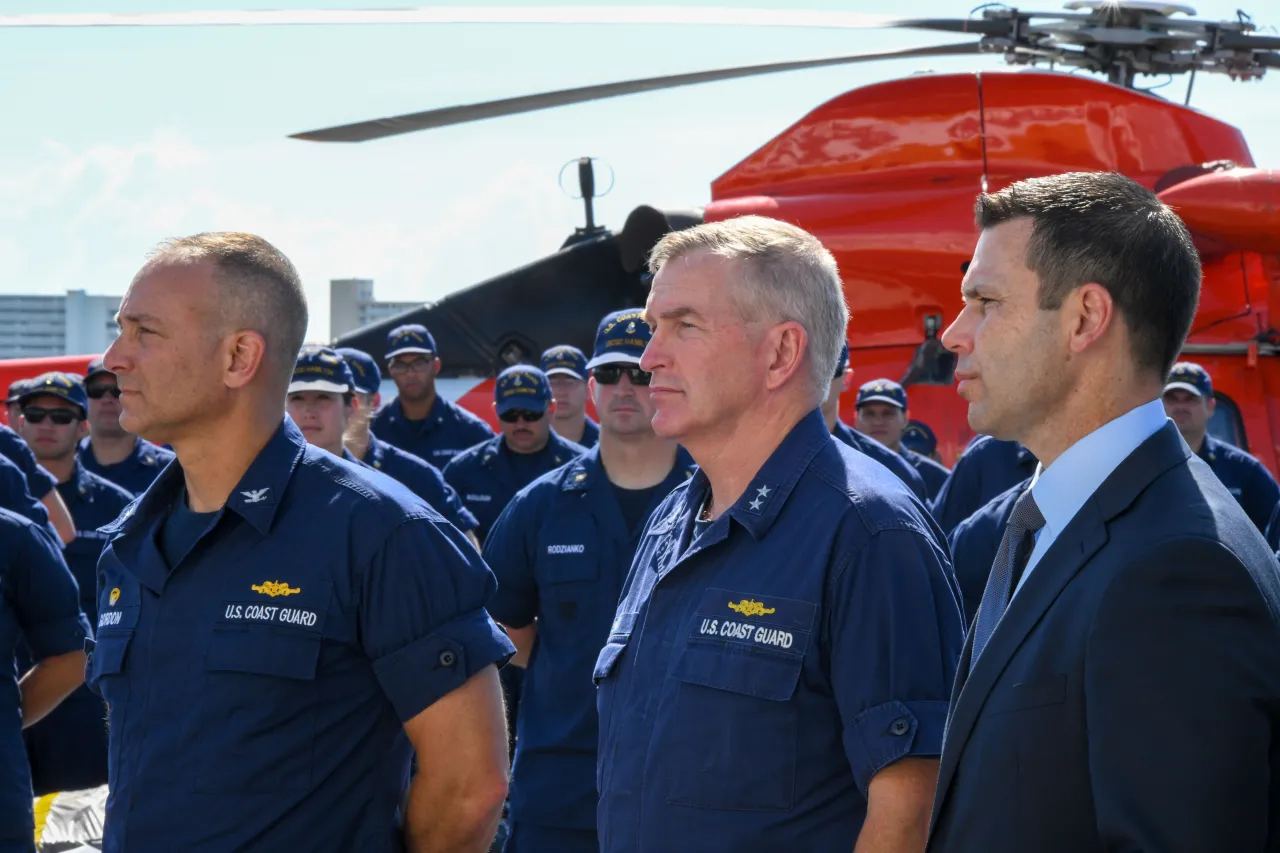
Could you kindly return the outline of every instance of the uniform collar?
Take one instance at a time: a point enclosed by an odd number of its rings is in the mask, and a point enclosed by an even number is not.
[[[450,404],[437,392],[436,396],[429,411],[424,419],[420,421],[409,419],[404,411],[398,396],[390,405],[396,418],[408,425],[413,425],[423,432],[427,432],[433,429],[443,421],[445,416],[449,411]]]
[[[366,452],[363,460],[359,460],[372,467],[381,470],[386,452],[387,444],[375,436],[370,433],[370,438]]]
[[[746,528],[757,541],[766,534],[778,516],[799,479],[807,469],[816,454],[833,439],[819,410],[815,409],[797,423],[764,463],[743,494],[726,514]],[[709,489],[709,479],[699,468],[691,483],[686,500],[693,500],[691,518],[695,518]]]
[[[1219,442],[1210,435],[1206,433],[1199,451],[1197,455],[1207,463],[1212,463],[1220,453]]]
[[[535,457],[545,454],[559,456],[559,461],[552,467],[558,467],[581,455],[577,451],[577,446],[552,431],[547,444],[542,450],[526,455]],[[481,463],[487,466],[491,465],[495,457],[500,455],[509,458],[518,455],[506,445],[504,436],[500,433],[484,443],[481,455]]]
[[[282,497],[294,470],[306,449],[306,440],[287,414],[269,440],[251,464],[227,500],[225,508],[234,511],[264,535],[270,531]],[[184,488],[184,477],[180,463],[169,464],[143,496],[128,507],[115,522],[102,528],[103,532],[128,534],[142,525],[150,524],[157,516],[167,513]]]
[[[74,462],[72,471],[67,483],[73,487],[76,492],[82,499],[91,500],[91,482],[89,473],[77,458]]]
[[[602,475],[604,470],[600,460],[600,449],[598,443],[566,464],[560,490],[567,492],[587,492]],[[663,483],[670,483],[672,488],[690,479],[698,470],[691,456],[682,446],[678,446],[673,466]]]

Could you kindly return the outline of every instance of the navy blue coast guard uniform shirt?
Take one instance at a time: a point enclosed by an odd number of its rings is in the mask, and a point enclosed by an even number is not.
[[[598,444],[600,429],[598,424],[587,416],[584,420],[584,428],[583,433],[577,444],[587,449],[593,448]]]
[[[950,472],[946,467],[927,456],[903,446],[900,450],[900,455],[912,465],[920,475],[925,485],[928,498],[931,502],[938,495],[945,484]]]
[[[99,786],[107,783],[107,732],[105,724],[106,710],[102,700],[82,684],[46,717],[23,732],[31,767],[34,792],[38,796],[55,791],[78,790]],[[64,547],[63,556],[79,588],[79,606],[92,625],[97,623],[96,570],[107,536],[98,529],[115,520],[134,498],[126,491],[76,464],[69,479],[57,487],[75,526],[77,537]]]
[[[1221,482],[1239,503],[1256,527],[1265,534],[1272,513],[1280,502],[1280,487],[1265,466],[1254,457],[1235,446],[1206,435],[1199,451],[1200,458],[1207,463]]]
[[[876,771],[905,756],[939,756],[953,677],[963,640],[956,590],[940,532],[916,499],[882,467],[833,440],[817,410],[799,423],[766,462],[737,503],[692,541],[694,522],[709,488],[702,471],[672,493],[652,516],[640,543],[607,643],[593,673],[599,689],[599,828],[602,853],[677,853],[717,849],[761,853],[851,853],[865,816],[868,785]]]
[[[435,509],[461,531],[465,532],[477,529],[478,522],[474,515],[464,506],[455,490],[445,481],[441,472],[438,468],[371,435],[369,444],[363,459],[359,460],[370,467],[386,474],[404,485]]]
[[[961,522],[980,509],[993,498],[1034,474],[1038,461],[1032,453],[1016,442],[999,440],[980,434],[972,440],[961,455],[931,507],[934,517],[941,528],[948,534]]]
[[[457,405],[437,395],[428,416],[420,421],[410,420],[404,414],[398,397],[383,407],[374,417],[370,428],[377,437],[410,454],[418,457],[442,469],[461,451],[485,441],[495,434],[485,421]]]
[[[282,850],[382,853],[404,849],[396,815],[408,778],[411,748],[402,725],[486,666],[509,657],[514,648],[484,609],[497,584],[472,546],[436,512],[388,478],[309,446],[287,417],[204,532],[176,566],[168,566],[157,545],[158,531],[183,489],[182,470],[176,463],[106,531],[113,534],[100,562],[98,636],[88,667],[90,685],[109,703],[109,785],[104,853]]]
[[[502,435],[498,435],[461,453],[445,467],[443,474],[446,480],[458,493],[467,509],[472,512],[479,522],[478,536],[482,542],[493,524],[516,492],[544,474],[566,463],[585,452],[585,448],[558,435],[552,431],[546,447],[534,454],[516,454],[509,450]]]
[[[81,650],[90,634],[88,624],[79,608],[77,586],[54,542],[32,522],[8,510],[0,509],[0,653],[9,663],[0,682],[0,853],[34,853],[34,821],[31,783],[22,735],[21,700],[13,660],[20,643],[25,644],[36,660]]]
[[[57,484],[56,478],[39,464],[26,442],[13,430],[0,423],[0,454],[10,460],[21,470],[27,481],[28,489],[36,500],[42,500]]]
[[[927,504],[929,497],[927,487],[920,473],[904,458],[876,440],[857,431],[842,421],[838,420],[831,434],[844,443],[878,462],[886,467],[908,486],[915,496]]]
[[[42,503],[30,493],[27,479],[20,468],[6,457],[0,454],[0,507],[30,520],[49,536],[54,544],[61,548],[61,540],[52,525],[47,511]]]
[[[598,733],[595,689],[591,678],[597,656],[607,639],[624,581],[648,516],[675,487],[690,478],[696,467],[686,451],[679,449],[671,473],[655,489],[644,518],[629,529],[596,447],[529,485],[512,500],[493,527],[485,542],[484,557],[498,579],[498,590],[488,610],[502,624],[521,629],[537,619],[537,638],[525,676],[509,802],[513,821],[588,831],[596,829],[596,760]]]
[[[80,463],[89,471],[117,485],[136,496],[145,491],[175,456],[174,452],[137,438],[133,452],[121,462],[110,465],[101,465],[94,456],[89,437],[81,441],[78,453]]]

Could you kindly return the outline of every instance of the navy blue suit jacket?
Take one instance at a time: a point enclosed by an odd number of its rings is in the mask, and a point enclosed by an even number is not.
[[[1098,851],[1277,853],[1280,847],[1280,567],[1258,530],[1208,466],[1193,455],[1171,422],[1136,449],[1088,500],[1027,577],[979,659],[971,665],[967,642],[953,691],[928,848],[931,853],[1094,853]]]

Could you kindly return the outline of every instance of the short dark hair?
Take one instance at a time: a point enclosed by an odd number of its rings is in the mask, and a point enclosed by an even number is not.
[[[296,268],[280,250],[259,236],[240,232],[203,232],[191,236],[167,240],[152,254],[152,262],[212,262],[216,268],[215,279],[222,290],[222,322],[225,328],[249,328],[263,336],[266,345],[265,364],[279,382],[288,384],[308,327],[308,312],[304,290]]]
[[[985,229],[1023,217],[1032,219],[1032,234],[1027,247],[1026,265],[1040,277],[1039,308],[1058,310],[1068,294],[1085,283],[1096,282],[1108,290],[1129,330],[1137,367],[1158,374],[1162,382],[1181,351],[1198,305],[1201,280],[1200,259],[1184,222],[1151,191],[1121,174],[1098,172],[1075,172],[1022,180],[999,191],[979,195],[975,210],[978,227]]]

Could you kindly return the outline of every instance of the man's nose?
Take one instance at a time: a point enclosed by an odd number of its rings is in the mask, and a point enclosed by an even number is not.
[[[958,354],[972,352],[972,322],[969,316],[970,312],[966,306],[947,328],[941,336],[941,342],[948,351]]]

